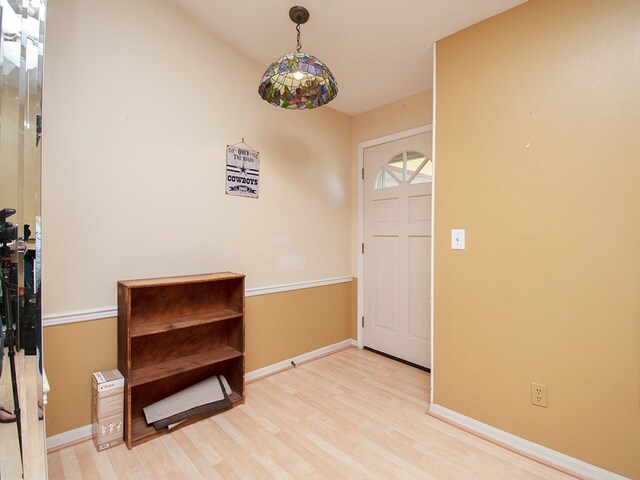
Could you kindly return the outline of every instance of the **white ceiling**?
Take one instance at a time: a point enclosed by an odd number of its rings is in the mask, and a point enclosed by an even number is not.
[[[295,24],[288,17],[289,7],[296,5],[304,6],[310,13],[310,20],[302,26],[302,51],[315,55],[329,66],[338,83],[339,93],[329,106],[350,115],[354,115],[428,89],[432,87],[433,64],[433,43],[446,36],[524,2],[524,0],[240,0],[171,0],[194,18],[203,23],[217,36],[247,56],[266,66],[284,54],[295,50],[296,44]],[[260,78],[256,78],[256,92]]]

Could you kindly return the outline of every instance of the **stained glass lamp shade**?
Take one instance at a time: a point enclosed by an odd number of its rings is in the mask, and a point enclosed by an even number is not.
[[[336,97],[338,90],[334,76],[326,65],[320,60],[312,55],[300,51],[300,24],[306,22],[309,13],[302,7],[293,7],[290,12],[290,18],[297,24],[298,38],[298,47],[296,52],[287,54],[271,64],[266,70],[262,78],[258,91],[263,99],[276,106],[289,109],[309,109],[318,107],[326,104]],[[303,9],[302,17],[295,16],[300,12],[293,9]]]

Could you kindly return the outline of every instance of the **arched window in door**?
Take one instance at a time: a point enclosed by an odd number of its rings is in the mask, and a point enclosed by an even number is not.
[[[422,153],[414,151],[403,151],[392,158],[386,165],[382,167],[375,180],[375,189],[381,189],[385,188],[396,187],[401,183],[417,184],[432,182],[433,172],[433,163],[431,158]]]

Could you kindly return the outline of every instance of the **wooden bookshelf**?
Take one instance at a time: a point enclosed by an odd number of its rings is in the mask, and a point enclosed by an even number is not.
[[[244,403],[244,303],[245,275],[230,273],[210,274],[118,282],[118,363],[125,380],[124,437],[128,449],[165,433],[166,429],[159,431],[146,424],[142,409],[146,406],[214,375],[224,374],[233,392],[230,396],[233,406]],[[191,423],[212,414],[206,414],[183,424]]]

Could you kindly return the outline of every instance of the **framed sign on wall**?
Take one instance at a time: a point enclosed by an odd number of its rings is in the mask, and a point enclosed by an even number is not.
[[[253,150],[245,146],[227,145],[226,170],[226,194],[254,198],[259,197],[259,152]]]

